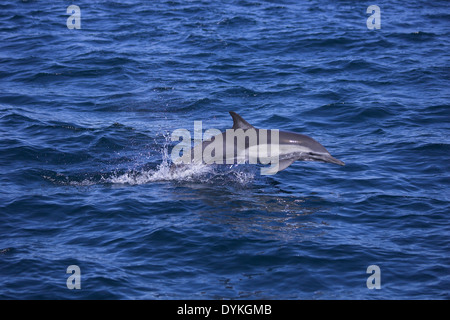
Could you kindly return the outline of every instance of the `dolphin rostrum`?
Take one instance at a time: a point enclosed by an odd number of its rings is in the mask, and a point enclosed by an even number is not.
[[[257,129],[246,121],[237,113],[230,111],[233,121],[233,127],[225,132],[221,132],[215,129],[207,130],[204,134],[212,136],[184,152],[182,157],[177,157],[175,163],[183,163],[226,164],[234,164],[247,163],[254,164],[258,163],[263,164],[272,164],[268,168],[266,167],[261,169],[261,174],[274,174],[287,168],[295,161],[317,161],[337,164],[343,166],[344,162],[332,157],[328,151],[318,142],[309,136],[292,132],[280,131],[276,129]],[[174,148],[171,153],[179,154],[179,148]]]

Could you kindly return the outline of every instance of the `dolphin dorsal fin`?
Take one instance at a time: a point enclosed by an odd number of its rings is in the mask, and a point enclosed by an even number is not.
[[[253,126],[246,121],[239,115],[235,112],[231,111],[229,112],[233,119],[233,125],[232,129],[236,130],[237,129],[242,129],[246,130],[247,129],[254,128]]]

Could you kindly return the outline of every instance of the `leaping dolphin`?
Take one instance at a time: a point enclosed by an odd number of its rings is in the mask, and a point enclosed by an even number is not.
[[[344,162],[332,157],[325,147],[311,137],[301,134],[273,129],[258,129],[251,125],[235,112],[229,111],[233,121],[233,125],[232,129],[227,129],[225,133],[220,131],[209,139],[205,140],[195,146],[178,159],[178,163],[201,162],[207,164],[229,164],[250,163],[271,164],[271,167],[262,169],[261,174],[274,174],[287,168],[295,161],[316,161],[337,164],[343,166]],[[215,133],[219,130],[213,129]]]

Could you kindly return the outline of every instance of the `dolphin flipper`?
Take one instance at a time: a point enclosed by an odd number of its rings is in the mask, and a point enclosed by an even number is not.
[[[285,169],[291,165],[296,159],[297,158],[292,158],[288,159],[281,160],[278,162],[278,166],[277,166],[272,163],[271,164],[269,167],[265,167],[261,168],[261,174],[266,175],[271,175],[276,174],[276,173]]]
[[[278,171],[281,171],[285,169],[291,165],[292,163],[296,161],[296,158],[291,158],[289,159],[280,160],[279,162],[279,166]]]

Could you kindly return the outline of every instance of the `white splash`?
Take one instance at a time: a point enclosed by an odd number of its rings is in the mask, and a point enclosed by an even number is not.
[[[108,173],[97,174],[93,174],[89,177],[83,177],[83,179],[76,178],[57,173],[56,177],[44,176],[44,178],[56,184],[75,186],[88,186],[100,184],[117,184],[140,185],[155,182],[162,182],[166,181],[204,183],[218,183],[222,184],[235,183],[243,185],[253,181],[255,176],[255,171],[247,170],[246,166],[238,165],[206,165],[201,163],[197,163],[178,165],[174,165],[171,160],[169,153],[170,138],[165,136],[166,140],[161,150],[162,160],[160,164],[154,169],[142,168],[137,169],[133,168],[123,172],[112,171]]]
[[[208,166],[202,165],[188,165],[181,167],[174,167],[164,162],[157,166],[157,170],[149,170],[131,171],[120,175],[114,176],[104,179],[105,183],[138,185],[152,182],[167,181],[192,181],[201,180],[201,177],[210,172],[212,170]]]

